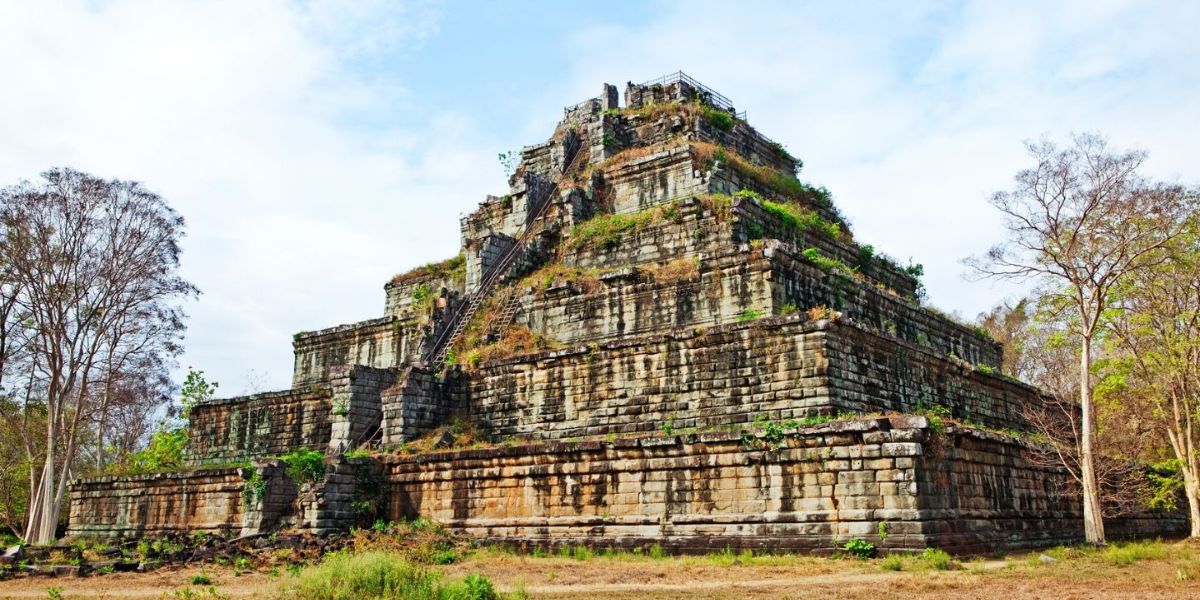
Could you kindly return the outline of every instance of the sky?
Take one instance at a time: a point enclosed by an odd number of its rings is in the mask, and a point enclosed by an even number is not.
[[[373,1],[0,1],[0,186],[34,178],[49,167],[68,166],[108,178],[138,180],[161,195],[188,220],[181,272],[204,292],[186,305],[190,323],[180,367],[202,369],[228,395],[288,388],[291,380],[291,334],[382,316],[384,283],[395,273],[458,253],[458,219],[489,195],[507,191],[499,153],[546,140],[565,107],[598,95],[604,82],[622,86],[682,70],[730,98],[751,124],[805,161],[801,179],[828,187],[860,240],[900,259],[923,263],[930,304],[968,319],[1021,291],[1015,284],[972,281],[960,261],[1004,239],[998,215],[986,202],[1030,162],[1022,144],[1045,137],[1063,142],[1074,132],[1100,132],[1119,148],[1147,149],[1146,176],[1189,184],[1200,179],[1194,144],[1200,137],[1200,3],[1089,0],[1085,2],[763,2]]]

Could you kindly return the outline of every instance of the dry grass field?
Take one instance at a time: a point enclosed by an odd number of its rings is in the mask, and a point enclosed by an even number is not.
[[[456,582],[474,574],[488,578],[503,596],[521,598],[687,599],[744,599],[837,598],[842,600],[892,598],[976,598],[994,600],[1017,598],[1089,599],[1096,598],[1200,598],[1200,545],[1180,542],[1151,542],[1117,545],[1101,550],[1062,548],[995,559],[948,562],[944,556],[869,559],[835,559],[800,556],[758,556],[728,553],[699,557],[661,557],[626,553],[598,554],[582,549],[545,556],[531,556],[486,549],[470,551],[454,564],[417,568],[441,581]],[[275,569],[240,572],[228,567],[213,565],[136,574],[116,574],[78,578],[27,577],[0,582],[0,598],[128,599],[317,598],[296,591],[297,582],[309,575]]]

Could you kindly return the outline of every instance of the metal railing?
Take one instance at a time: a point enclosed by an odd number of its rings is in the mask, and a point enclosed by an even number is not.
[[[436,367],[444,365],[453,342],[463,333],[472,317],[481,306],[496,285],[503,279],[527,246],[536,231],[534,224],[546,214],[553,202],[554,195],[559,192],[561,183],[566,174],[572,171],[585,154],[581,148],[576,150],[569,164],[559,173],[534,217],[529,220],[522,233],[501,259],[485,276],[476,291],[465,301],[460,304],[425,356],[425,364]]]
[[[673,73],[639,84],[644,87],[649,87],[657,85],[665,86],[680,82],[685,83],[695,88],[703,94],[707,102],[714,107],[731,113],[744,120],[744,113],[736,113],[733,103],[730,99],[681,71]]]

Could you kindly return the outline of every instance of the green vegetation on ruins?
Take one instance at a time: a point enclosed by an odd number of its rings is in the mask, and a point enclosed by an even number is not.
[[[428,280],[448,278],[455,282],[460,284],[465,281],[466,267],[465,254],[460,253],[454,257],[443,261],[423,265],[401,274],[396,275],[390,282],[394,285],[419,280]]]

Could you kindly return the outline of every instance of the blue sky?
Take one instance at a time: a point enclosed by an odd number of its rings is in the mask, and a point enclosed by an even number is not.
[[[62,1],[0,1],[0,65],[5,73],[0,105],[0,185],[32,177],[49,166],[68,165],[104,176],[140,180],[166,197],[190,221],[183,269],[205,294],[188,308],[192,317],[183,364],[205,369],[229,394],[287,387],[291,375],[290,334],[382,315],[382,285],[390,275],[458,251],[458,216],[505,187],[496,153],[544,140],[565,106],[597,95],[603,82],[621,85],[681,69],[730,97],[755,126],[805,160],[803,178],[830,188],[859,239],[895,256],[924,263],[931,303],[969,318],[1019,290],[1004,285],[966,281],[959,261],[1001,239],[997,218],[985,200],[1026,164],[1021,142],[1045,135],[1062,140],[1074,130],[1108,134],[1116,146],[1149,149],[1147,175],[1196,183],[1195,139],[1200,139],[1200,46],[1194,33],[1200,4],[1177,2],[510,2]]]

